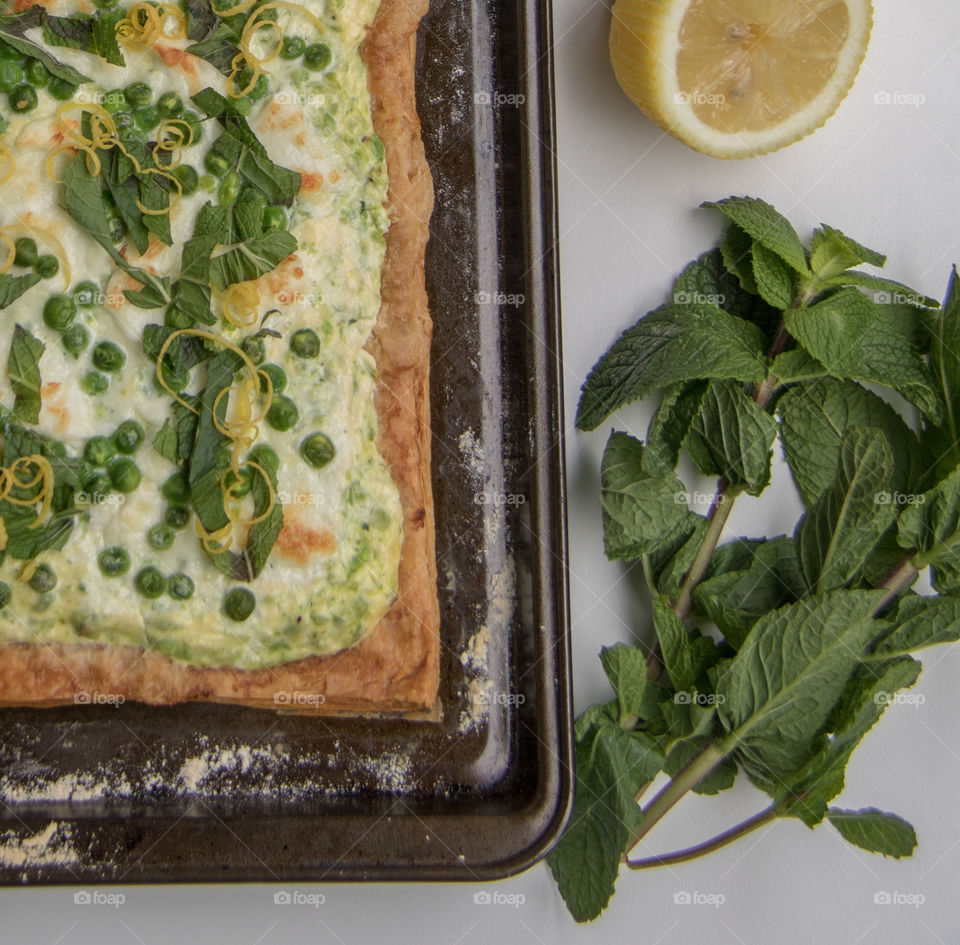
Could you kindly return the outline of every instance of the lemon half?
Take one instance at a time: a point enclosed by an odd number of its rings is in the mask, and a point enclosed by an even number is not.
[[[865,54],[872,24],[871,0],[615,0],[610,38],[611,59],[620,86],[650,119],[694,149],[719,158],[740,158],[775,151],[815,131],[834,113],[852,85]]]

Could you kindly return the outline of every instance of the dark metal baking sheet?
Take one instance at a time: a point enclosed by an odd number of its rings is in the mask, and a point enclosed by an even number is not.
[[[52,709],[0,710],[0,883],[45,883],[244,880],[416,879],[492,879],[520,871],[542,855],[563,826],[571,797],[571,735],[556,256],[549,5],[539,0],[435,0],[419,34],[418,105],[437,195],[427,259],[428,289],[435,325],[432,361],[433,483],[436,500],[442,624],[442,722],[303,717],[204,704],[165,708],[110,704],[109,693],[80,696],[98,704]]]

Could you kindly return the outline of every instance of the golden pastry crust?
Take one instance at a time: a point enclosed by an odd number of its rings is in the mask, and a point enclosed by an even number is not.
[[[415,102],[414,69],[417,27],[428,6],[427,0],[383,0],[361,50],[367,69],[374,127],[384,144],[389,178],[388,207],[391,219],[382,278],[380,312],[368,345],[380,372],[376,403],[380,426],[379,448],[399,489],[404,522],[397,597],[387,614],[358,645],[331,656],[309,658],[264,670],[192,667],[141,648],[100,644],[8,644],[0,647],[0,705],[54,705],[75,703],[78,693],[104,693],[156,705],[193,701],[212,701],[307,713],[424,711],[435,706],[439,680],[439,625],[431,486],[428,372],[431,331],[424,280],[424,256],[433,199],[432,182],[424,154]]]

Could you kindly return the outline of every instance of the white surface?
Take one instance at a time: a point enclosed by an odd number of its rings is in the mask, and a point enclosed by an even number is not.
[[[779,823],[710,858],[673,869],[621,876],[617,897],[598,923],[578,929],[567,916],[544,866],[502,885],[453,886],[297,887],[326,897],[319,906],[272,904],[275,887],[127,888],[122,906],[74,906],[71,890],[9,891],[2,896],[4,942],[172,945],[195,940],[250,945],[292,942],[387,943],[597,942],[803,945],[810,943],[955,943],[960,932],[957,879],[960,874],[960,732],[956,723],[960,647],[927,652],[917,692],[926,698],[921,706],[895,706],[855,756],[840,806],[878,806],[911,819],[921,839],[916,857],[899,863],[852,850],[826,825],[812,833],[797,822]],[[647,123],[618,90],[605,55],[609,8],[592,0],[555,0],[565,362],[568,419],[586,371],[618,332],[661,301],[679,267],[708,246],[719,231],[718,219],[694,208],[700,201],[735,194],[760,195],[788,214],[802,232],[823,220],[889,255],[889,275],[941,297],[952,261],[960,261],[960,125],[956,114],[960,89],[960,8],[954,0],[879,5],[871,48],[855,89],[833,120],[815,136],[776,155],[743,163],[720,163],[688,151]],[[567,441],[575,682],[577,708],[608,695],[596,653],[602,645],[647,632],[623,569],[602,559],[597,472],[606,429],[587,436],[571,432]],[[762,808],[764,799],[744,784],[718,798],[687,800],[651,837],[651,852],[662,852],[704,838]],[[799,506],[779,495],[738,505],[730,530],[758,535],[791,528]],[[926,96],[920,107],[873,104],[878,91]],[[922,906],[873,904],[878,891],[924,896]],[[524,900],[520,905],[474,905],[474,892],[484,889]],[[725,896],[721,906],[674,904],[678,891]],[[631,409],[615,423],[642,433],[641,413]]]

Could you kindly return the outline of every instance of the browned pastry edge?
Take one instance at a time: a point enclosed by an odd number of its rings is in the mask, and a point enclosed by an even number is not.
[[[327,657],[312,657],[265,670],[193,667],[141,648],[100,644],[8,644],[0,647],[0,705],[53,705],[75,703],[76,693],[106,693],[133,701],[162,705],[195,700],[229,703],[308,713],[417,711],[426,718],[436,702],[439,679],[439,625],[431,486],[428,380],[431,328],[424,282],[424,255],[433,200],[432,182],[424,154],[415,102],[414,67],[417,28],[429,0],[383,0],[360,52],[367,66],[374,128],[384,144],[389,178],[388,207],[392,223],[387,234],[380,312],[368,346],[377,363],[380,378],[375,400],[380,424],[379,447],[400,490],[404,527],[397,599],[375,628],[355,647]]]

